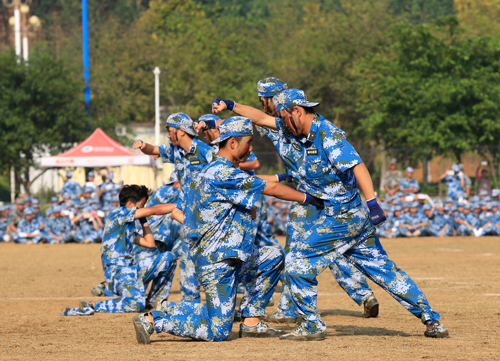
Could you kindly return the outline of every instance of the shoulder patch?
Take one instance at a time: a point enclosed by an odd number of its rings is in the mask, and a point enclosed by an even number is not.
[[[193,160],[195,161],[191,161],[190,164],[193,165],[197,165],[201,163],[199,160]]]
[[[307,155],[318,155],[318,149],[310,149],[308,150],[307,151]]]

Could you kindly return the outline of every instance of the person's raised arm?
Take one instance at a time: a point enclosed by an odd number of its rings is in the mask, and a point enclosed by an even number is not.
[[[260,167],[260,163],[258,159],[254,159],[253,161],[249,161],[245,162],[239,164],[239,168],[246,171],[251,170],[259,169]]]
[[[291,180],[291,177],[287,174],[277,174],[273,175],[254,175],[257,177],[266,181],[267,182],[280,182],[288,180]]]
[[[250,118],[253,124],[272,129],[277,129],[275,117],[271,116],[260,110],[253,107],[237,103],[231,100],[215,99],[212,104],[213,112],[215,114],[227,109],[232,111],[241,116],[248,118]]]
[[[172,218],[182,224],[184,224],[184,212],[176,208],[172,211]]]
[[[158,146],[154,146],[150,144],[146,143],[139,139],[135,140],[132,144],[132,148],[135,149],[140,149],[142,153],[149,155],[160,155],[160,152]]]

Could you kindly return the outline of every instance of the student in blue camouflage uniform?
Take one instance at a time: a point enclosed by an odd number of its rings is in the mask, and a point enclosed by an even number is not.
[[[42,233],[42,237],[46,239],[50,244],[54,244],[65,243],[72,237],[71,233],[72,227],[71,221],[67,218],[61,216],[62,206],[58,205],[55,205],[50,208],[52,208],[51,217],[45,217],[44,222],[45,226]]]
[[[404,196],[415,196],[418,192],[420,190],[419,185],[417,180],[413,178],[414,169],[411,167],[407,167],[405,173],[406,173],[406,177],[401,180],[400,183],[400,192],[402,192]]]
[[[13,239],[16,243],[29,244],[35,244],[39,243],[42,239],[42,235],[40,229],[41,225],[38,220],[35,211],[32,207],[25,207],[23,211],[24,217],[17,225],[17,233],[13,235]]]
[[[254,204],[257,209],[257,214],[254,223],[255,237],[254,242],[257,247],[264,246],[277,247],[276,252],[281,252],[282,248],[273,234],[269,223],[265,196],[261,195],[260,199]],[[212,143],[216,139],[220,138],[220,134],[218,127],[222,121],[220,118],[212,114],[207,114],[200,117],[193,125],[205,123],[202,134],[204,138],[208,143]],[[252,150],[245,161],[239,163],[239,169],[245,171],[250,175],[255,175],[255,169],[260,168],[260,163]],[[238,283],[238,293],[245,293],[245,287],[250,287],[253,285]],[[212,144],[213,153],[217,155],[219,148],[218,144]],[[239,320],[241,312],[238,310],[234,319]],[[269,307],[275,303],[272,297],[268,305]],[[242,303],[246,300],[243,296]]]
[[[352,265],[339,259],[328,266],[332,273],[343,290],[359,305],[364,305],[364,317],[377,317],[379,305],[368,284],[365,276]],[[293,202],[289,211],[289,220],[287,224],[285,253],[289,253],[291,240],[307,230],[311,224],[309,220],[319,216],[319,211],[310,205]],[[259,99],[265,112],[270,116],[276,116],[276,109],[273,98],[288,88],[288,85],[279,79],[271,77],[258,82],[257,86]],[[296,163],[300,162],[300,158],[287,157],[283,156],[287,151],[288,144],[281,142],[278,130],[266,127],[256,126],[261,136],[266,136],[271,140],[284,164],[287,176],[281,175],[282,179],[291,178],[292,170],[297,167]],[[275,322],[294,323],[297,319],[297,313],[293,305],[291,294],[288,286],[284,283],[277,311],[267,319]],[[274,221],[276,212],[272,216],[272,227],[275,228]]]
[[[100,200],[102,207],[110,206],[114,194],[120,190],[121,186],[113,181],[114,177],[114,172],[109,171],[107,175],[102,175],[103,180],[104,180],[102,184],[98,188],[96,194]]]
[[[0,207],[0,241],[3,242],[8,242],[11,240],[10,233],[9,225],[10,221],[10,208],[2,204]]]
[[[96,211],[89,209],[91,208],[85,207],[87,208],[81,208],[79,214],[72,220],[74,225],[73,231],[72,235],[77,243],[93,243],[99,236],[97,232],[99,228],[96,218],[97,216]]]
[[[423,235],[424,232],[428,225],[427,217],[418,213],[419,205],[416,201],[411,204],[410,209],[410,213],[406,214],[400,226],[400,236],[409,237],[417,237]]]
[[[180,200],[184,198],[186,190],[194,176],[207,164],[213,160],[213,153],[210,146],[197,139],[197,134],[193,128],[193,121],[187,114],[181,113],[176,113],[170,115],[167,119],[166,126],[170,143],[155,146],[145,143],[141,140],[137,140],[131,145],[135,149],[140,149],[144,154],[160,156],[164,163],[170,163],[174,164],[176,176],[180,184],[181,193]],[[181,273],[183,280],[184,290],[189,290],[189,297],[194,301],[199,301],[200,297],[199,292],[200,287],[193,268],[193,263],[189,259],[185,246],[180,246],[179,250],[182,254],[181,259]]]
[[[446,171],[439,179],[441,182],[446,184],[447,188],[447,196],[453,199],[453,200],[457,200],[462,199],[467,197],[465,191],[465,181],[464,174],[461,172],[458,164],[453,164],[449,175]]]
[[[143,208],[149,196],[149,191],[145,186],[127,185],[120,192],[120,207],[113,210],[107,219],[101,249],[101,258],[106,282],[110,291],[120,297],[93,304],[89,302],[81,302],[79,308],[67,308],[62,315],[89,315],[95,312],[120,313],[129,312],[142,312],[145,307],[145,285],[139,277],[137,264],[134,257],[133,250],[134,244],[149,248],[155,248],[155,241],[147,220],[147,216],[170,213],[175,205],[171,204],[154,206],[149,208]],[[135,222],[137,218],[142,226],[143,236],[137,235]]]
[[[254,240],[254,221],[257,211],[251,211],[262,193],[294,201],[308,201],[320,206],[314,198],[277,183],[271,183],[271,179],[277,181],[274,176],[254,177],[237,168],[238,164],[245,161],[251,151],[252,124],[249,119],[241,117],[232,117],[220,124],[220,137],[213,142],[220,146],[216,159],[203,169],[191,183],[190,190],[181,206],[184,210],[185,238],[190,246],[190,253],[196,267],[198,277],[204,288],[207,299],[207,304],[186,304],[172,303],[168,305],[166,312],[153,311],[151,315],[140,315],[133,318],[138,343],[150,343],[150,336],[154,330],[205,341],[223,341],[229,336],[233,323],[236,298],[236,286],[239,279],[252,286],[245,295],[246,301],[241,307],[244,322],[240,326],[240,337],[273,337],[283,333],[271,328],[258,319],[264,315],[265,308],[278,281],[283,264],[283,252],[276,252],[276,247],[256,247]]]
[[[53,196],[52,198],[51,196],[51,206],[46,209],[45,213],[47,217],[51,217],[52,215],[53,207],[57,205],[59,205],[59,198],[57,196]]]
[[[323,339],[326,326],[322,321],[317,306],[317,275],[338,258],[342,257],[346,262],[358,268],[367,276],[382,287],[426,325],[425,337],[448,337],[448,331],[439,321],[440,315],[431,309],[423,293],[411,279],[389,259],[378,238],[374,234],[374,225],[385,221],[385,217],[375,198],[371,178],[364,164],[355,150],[347,141],[344,134],[330,122],[314,113],[314,107],[319,104],[309,102],[302,90],[288,89],[273,98],[279,118],[271,117],[256,109],[236,103],[230,100],[216,99],[213,105],[215,114],[227,108],[240,115],[251,118],[255,124],[278,130],[284,151],[282,157],[300,160],[290,172],[294,180],[307,191],[325,201],[325,208],[317,219],[311,220],[312,226],[303,236],[292,240],[285,262],[286,280],[292,291],[294,305],[302,316],[303,322],[297,325],[296,330],[281,338],[297,340]],[[365,195],[370,214],[363,208],[357,184]]]
[[[81,191],[82,190],[80,184],[72,179],[73,174],[71,171],[67,171],[66,174],[67,180],[60,191],[59,190],[59,194],[68,194],[72,200],[78,200],[80,199]]]

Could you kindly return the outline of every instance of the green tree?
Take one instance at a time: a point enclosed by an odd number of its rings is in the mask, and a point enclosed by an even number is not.
[[[82,141],[89,134],[86,130],[86,124],[89,120],[81,102],[82,84],[74,81],[69,70],[62,61],[53,59],[45,53],[33,53],[30,59],[29,66],[23,62],[18,62],[13,50],[0,52],[0,87],[2,96],[0,98],[0,139],[4,145],[0,154],[0,168],[5,169],[15,168],[17,184],[23,184],[29,194],[29,186],[31,182],[29,168],[36,165],[36,160],[40,155],[48,153],[55,154],[72,147],[74,142]]]
[[[382,53],[373,53],[362,66],[363,83],[360,92],[359,109],[365,113],[358,134],[366,139],[384,144],[390,148],[414,148],[413,159],[434,155],[452,155],[459,161],[463,153],[477,147],[484,151],[497,155],[500,136],[500,39],[495,37],[467,35],[461,33],[455,18],[448,18],[441,21],[439,26],[432,27],[425,25],[412,26],[407,23],[397,24],[390,29],[391,45]]]

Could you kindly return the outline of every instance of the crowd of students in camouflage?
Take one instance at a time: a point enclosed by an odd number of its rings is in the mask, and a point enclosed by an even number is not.
[[[10,205],[1,204],[0,209],[0,240],[4,242],[12,241],[16,243],[27,244],[47,243],[56,244],[72,242],[81,243],[88,243],[101,242],[105,221],[110,211],[118,206],[118,193],[121,186],[113,181],[113,172],[109,172],[104,178],[104,182],[98,187],[93,181],[95,176],[93,172],[89,172],[87,176],[88,180],[83,187],[72,179],[72,171],[66,172],[67,180],[58,195],[51,198],[51,204],[45,211],[45,215],[40,211],[38,198],[29,197],[17,197],[14,204]]]

